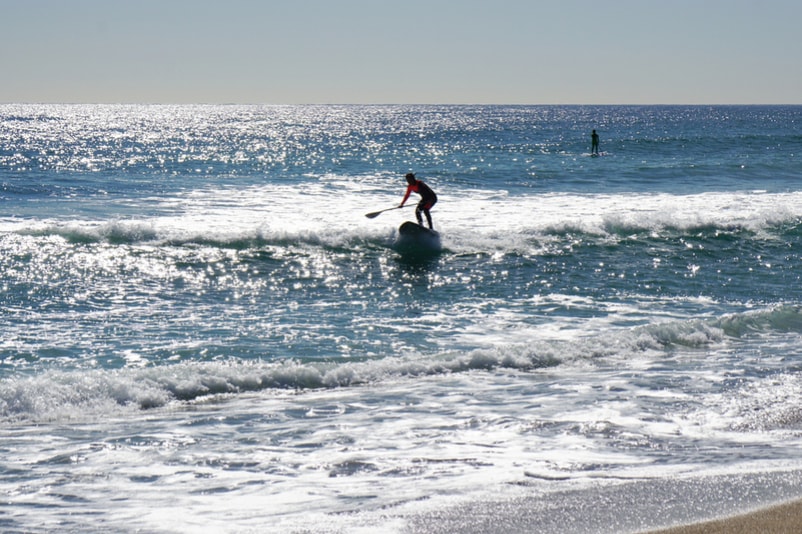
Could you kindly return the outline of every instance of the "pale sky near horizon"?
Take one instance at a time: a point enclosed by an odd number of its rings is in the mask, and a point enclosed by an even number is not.
[[[802,104],[802,40],[799,36],[802,11],[799,0],[169,0],[0,0],[0,102],[141,103],[264,103],[268,104],[349,103],[663,104]]]

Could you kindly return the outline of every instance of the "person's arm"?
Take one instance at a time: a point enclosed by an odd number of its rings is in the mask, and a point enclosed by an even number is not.
[[[402,201],[399,206],[399,207],[403,207],[405,203],[408,199],[413,189],[413,185],[409,185],[407,188],[405,195]]]

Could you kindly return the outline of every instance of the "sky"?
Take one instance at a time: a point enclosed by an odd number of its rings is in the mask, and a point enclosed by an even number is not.
[[[79,103],[430,104],[802,104],[802,0],[79,0],[0,0],[0,103]]]

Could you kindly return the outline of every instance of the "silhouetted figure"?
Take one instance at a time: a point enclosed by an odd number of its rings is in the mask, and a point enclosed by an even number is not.
[[[593,129],[591,137],[592,141],[591,154],[594,155],[599,155],[599,136],[596,131],[597,130]]]
[[[406,193],[399,207],[403,207],[410,195],[414,191],[420,195],[421,199],[416,208],[415,212],[418,224],[422,226],[422,218],[421,213],[425,214],[429,228],[433,229],[432,219],[429,211],[437,201],[437,195],[422,181],[416,179],[414,173],[408,173],[405,177],[408,183]]]

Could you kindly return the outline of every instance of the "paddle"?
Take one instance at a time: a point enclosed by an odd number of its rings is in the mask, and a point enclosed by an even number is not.
[[[385,209],[374,212],[368,213],[365,216],[368,218],[372,219],[376,217],[382,213],[386,211],[388,211],[402,208],[403,207],[413,206],[416,204],[408,204],[404,206],[397,206],[390,208]]]

